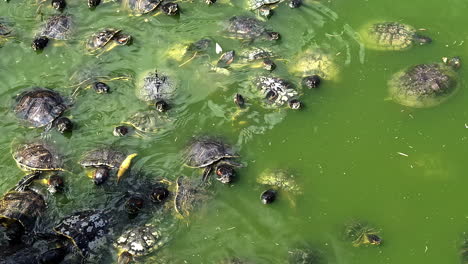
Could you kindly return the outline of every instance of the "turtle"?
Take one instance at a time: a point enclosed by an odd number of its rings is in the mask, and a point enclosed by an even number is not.
[[[138,135],[145,135],[149,133],[156,133],[168,125],[171,120],[167,115],[161,113],[156,110],[150,110],[138,112],[133,115],[127,120],[121,123],[128,125],[132,127]],[[114,128],[114,136],[121,136],[125,135],[130,132],[129,128],[126,126],[118,126]]]
[[[234,16],[228,20],[228,24],[226,30],[230,37],[252,41],[256,39],[261,38],[269,40],[278,40],[280,37],[280,33],[276,32],[269,31],[262,22],[252,17],[246,16]]]
[[[455,57],[451,59],[443,58],[444,63],[431,63],[415,65],[395,73],[388,82],[390,98],[401,105],[418,108],[423,108],[436,106],[450,98],[458,89],[458,82],[456,69],[461,65],[459,57]]]
[[[137,86],[137,96],[140,100],[148,102],[155,102],[156,110],[160,112],[164,112],[168,110],[170,103],[174,98],[176,94],[178,83],[173,77],[165,73],[151,70],[151,71],[146,72],[140,82]]]
[[[431,38],[419,34],[415,28],[409,25],[397,22],[378,22],[376,23],[371,23],[364,26],[361,31],[361,36],[365,43],[367,48],[377,50],[406,50],[417,44],[423,45],[424,44],[428,44],[432,42]]]
[[[0,47],[12,37],[13,33],[13,28],[11,27],[11,23],[10,23],[5,19],[0,17]]]
[[[64,98],[57,92],[50,89],[39,87],[33,87],[16,96],[16,103],[14,107],[14,112],[18,118],[25,121],[25,123],[34,127],[46,127],[46,131],[53,127],[54,127],[61,133],[70,132],[73,128],[73,123],[67,118],[60,115],[70,106],[66,103]]]
[[[293,248],[295,249],[288,250],[288,263],[291,264],[317,264],[324,263],[323,257],[321,253],[317,250],[313,248]]]
[[[198,56],[212,56],[214,53],[216,44],[217,44],[215,40],[208,37],[204,37],[194,42],[180,42],[176,43],[169,48],[166,53],[166,56],[180,62],[183,60],[185,60],[179,67],[183,66]]]
[[[176,179],[175,188],[176,186],[173,202],[175,211],[177,217],[182,218],[186,218],[201,204],[205,202],[210,199],[213,195],[208,188],[208,185],[204,184],[201,184],[198,180],[194,180],[184,176],[180,176]]]
[[[51,16],[42,27],[38,33],[33,41],[32,46],[33,50],[43,50],[47,46],[49,39],[62,40],[68,40],[71,35],[73,26],[72,16],[68,15],[62,14],[60,15]]]
[[[339,74],[339,70],[337,66],[333,55],[325,50],[317,48],[312,48],[304,51],[298,54],[291,65],[288,70],[293,74],[303,78],[302,81],[302,85],[307,88],[316,88],[320,82],[320,79],[329,80],[336,80]]]
[[[117,170],[117,182],[119,182],[122,176],[123,176],[130,166],[132,159],[138,155],[135,153],[127,155],[120,151],[111,147],[104,147],[102,148],[95,149],[86,153],[80,161],[80,165],[86,168],[93,168],[94,172],[92,176],[95,184],[98,185],[104,183],[108,178],[111,170]]]
[[[17,241],[24,234],[30,233],[34,230],[37,220],[42,216],[43,216],[46,210],[46,203],[44,197],[36,191],[29,189],[23,190],[12,190],[3,195],[0,200],[0,225],[7,229],[7,236],[10,241]]]
[[[302,108],[302,103],[298,100],[299,94],[298,92],[290,82],[284,79],[278,77],[266,75],[262,75],[254,79],[254,83],[257,92],[264,101],[264,106],[268,108],[278,108],[286,105],[295,110]]]
[[[163,13],[171,16],[179,14],[180,9],[177,3],[172,1],[154,0],[125,0],[124,5],[133,11],[137,15],[142,15],[150,13],[155,11],[159,6]]]
[[[382,239],[378,231],[365,222],[356,220],[353,220],[345,225],[344,235],[346,240],[350,241],[354,247],[358,247],[362,245],[373,245],[377,246],[382,243]]]
[[[116,46],[121,45],[126,45],[130,43],[132,39],[130,35],[122,33],[122,30],[118,29],[110,28],[105,28],[91,35],[86,42],[86,47],[87,51],[91,54],[95,54],[101,52],[99,51],[105,52],[110,50]]]
[[[258,183],[266,186],[270,189],[262,193],[261,197],[262,203],[267,204],[273,202],[275,198],[278,191],[284,192],[293,205],[295,205],[294,199],[289,195],[298,195],[302,194],[302,188],[296,183],[294,174],[291,170],[285,169],[267,169],[258,176],[256,180]]]
[[[212,170],[214,169],[217,180],[223,183],[230,183],[234,179],[235,173],[234,167],[242,166],[232,160],[239,157],[235,152],[232,147],[217,139],[209,137],[200,137],[193,140],[186,150],[185,164],[189,167],[196,168],[204,168],[203,177],[202,176],[203,181],[207,181]]]

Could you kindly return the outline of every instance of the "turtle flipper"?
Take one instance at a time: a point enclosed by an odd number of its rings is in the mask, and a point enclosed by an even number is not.
[[[19,191],[23,191],[28,188],[35,179],[39,178],[39,177],[42,173],[38,171],[36,171],[23,177],[16,185],[14,189],[14,190]]]

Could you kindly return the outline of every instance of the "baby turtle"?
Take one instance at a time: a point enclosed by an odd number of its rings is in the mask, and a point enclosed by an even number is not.
[[[214,168],[217,179],[218,180],[223,183],[230,183],[233,179],[235,175],[234,166],[241,166],[231,160],[238,157],[239,157],[230,146],[219,140],[213,138],[209,138],[199,138],[194,140],[189,146],[186,151],[186,158],[185,162],[187,166],[194,168],[205,168],[203,175],[203,181],[206,181]]]
[[[381,245],[382,241],[378,231],[371,227],[366,223],[358,221],[352,221],[345,226],[345,238],[352,242],[353,246],[357,247],[363,245]]]
[[[86,48],[89,53],[94,54],[101,52],[102,53],[110,50],[119,45],[127,45],[131,40],[131,36],[127,34],[123,34],[120,29],[106,28],[102,30],[93,34],[89,38],[86,43]]]
[[[112,232],[112,220],[108,213],[108,212],[100,210],[88,210],[76,212],[62,219],[53,229],[56,233],[65,237],[71,242],[70,247],[76,248],[82,257],[92,259],[92,254],[98,254],[100,248],[104,246],[107,243],[108,237]]]
[[[277,108],[282,106],[287,105],[292,109],[299,109],[303,106],[297,99],[300,94],[296,91],[291,83],[283,79],[277,77],[269,76],[261,76],[256,78],[254,82],[258,92],[265,102],[264,106],[268,108]]]
[[[57,15],[50,17],[42,27],[34,40],[33,39],[32,48],[35,50],[42,50],[47,46],[49,39],[66,40],[70,37],[72,30],[73,25],[71,16],[67,15]]]
[[[159,7],[161,8],[162,12],[163,12],[167,15],[175,15],[179,14],[179,6],[175,3],[170,1],[156,0],[125,0],[124,2],[126,6],[136,13],[134,14],[141,15],[150,13],[154,11]]]
[[[262,194],[261,200],[265,204],[269,203],[268,201],[272,196],[266,194],[279,191],[284,192],[287,196],[292,195],[297,195],[302,193],[302,188],[296,183],[294,174],[290,171],[285,169],[267,169],[261,174],[257,177],[257,182],[263,185],[265,185],[272,189],[268,190]],[[289,198],[294,206],[294,200],[291,196]]]
[[[383,22],[381,23],[375,23],[366,25],[362,30],[362,36],[368,48],[376,50],[404,50],[408,49],[416,44],[427,44],[432,42],[431,38],[418,34],[416,30],[412,26],[396,22]]]
[[[28,124],[34,127],[42,127],[46,126],[46,131],[52,127],[56,127],[58,131],[62,133],[71,131],[73,126],[72,122],[68,118],[60,117],[62,114],[68,107],[63,97],[59,93],[49,89],[37,87],[33,87],[17,96],[16,100],[16,104],[14,107],[14,111],[18,118],[25,121]]]
[[[166,112],[169,108],[169,103],[175,96],[178,84],[177,85],[177,81],[165,73],[160,72],[156,71],[149,71],[142,80],[142,81],[137,87],[137,97],[141,100],[149,102],[154,102],[156,106],[156,110],[160,112]]]
[[[337,79],[338,74],[339,70],[334,60],[333,55],[322,50],[317,48],[318,49],[309,49],[305,51],[300,53],[294,61],[289,68],[289,71],[294,74],[304,78],[303,81],[307,88],[315,88],[316,82],[307,82],[307,79],[313,76],[318,76],[313,79],[321,78],[320,79],[330,80]]]
[[[279,33],[270,31],[266,28],[262,22],[252,17],[244,16],[235,16],[230,18],[226,30],[230,35],[231,37],[248,40],[252,41],[258,38],[261,38],[269,40],[277,40],[281,37]]]
[[[110,171],[117,170],[117,182],[119,182],[121,178],[129,168],[132,160],[137,154],[135,153],[127,155],[122,152],[110,147],[106,147],[93,150],[86,153],[80,162],[80,165],[86,168],[93,168],[94,172],[92,176],[94,183],[98,185],[103,183],[107,180],[110,175]]]
[[[27,189],[22,191],[14,190],[7,192],[0,200],[0,225],[6,227],[8,231],[9,240],[13,241],[18,239],[25,233],[31,232],[35,227],[37,219],[43,215],[46,209],[46,204],[43,196],[32,190]]]
[[[457,90],[458,85],[456,68],[460,67],[460,59],[457,57],[450,59],[444,58],[444,63],[421,64],[410,67],[393,75],[388,84],[390,97],[396,102],[402,105],[419,108],[430,107],[435,106],[445,101],[453,95]]]

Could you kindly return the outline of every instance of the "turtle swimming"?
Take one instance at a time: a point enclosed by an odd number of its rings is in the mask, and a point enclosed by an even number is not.
[[[109,28],[105,28],[91,35],[86,42],[86,48],[89,53],[92,54],[102,53],[110,50],[117,46],[122,45],[126,45],[130,43],[132,38],[130,35],[124,33],[119,29]]]
[[[164,112],[168,110],[170,106],[170,103],[174,98],[176,94],[178,83],[173,77],[163,72],[153,71],[148,71],[144,76],[140,82],[137,86],[137,96],[140,100],[154,103],[157,111]]]
[[[344,234],[346,239],[348,240],[356,247],[364,245],[379,245],[382,243],[382,239],[379,233],[376,229],[372,227],[368,224],[362,221],[353,220],[346,224]]]
[[[339,69],[332,54],[324,50],[317,48],[312,48],[299,53],[288,68],[291,73],[298,76],[302,78],[302,85],[307,88],[316,88],[320,83],[320,79],[329,80],[336,80],[338,77]]]
[[[458,75],[456,71],[460,66],[461,62],[457,56],[451,59],[443,58],[443,63],[431,63],[415,65],[394,74],[388,82],[390,97],[396,102],[405,106],[420,108],[435,106],[445,101],[453,95],[457,91],[458,83]]]
[[[298,195],[302,193],[302,188],[296,182],[294,174],[292,171],[284,169],[267,169],[257,177],[257,182],[268,187],[269,189],[262,193],[261,197],[262,203],[267,204],[273,202],[276,198],[276,192],[282,192],[288,195],[286,196],[294,195]],[[290,196],[290,200],[294,203],[294,199]]]
[[[34,87],[25,91],[17,96],[14,111],[18,118],[25,121],[29,125],[33,127],[46,127],[47,130],[54,126],[59,132],[63,133],[71,131],[73,127],[73,123],[66,117],[61,117],[62,113],[68,108],[68,105],[63,97],[59,93],[49,89],[38,87]]]
[[[247,40],[252,41],[256,39],[277,40],[280,38],[280,34],[277,32],[270,31],[262,22],[252,17],[246,16],[235,16],[230,18],[227,25],[226,30],[229,35],[234,38],[243,39]]]
[[[158,8],[160,8],[162,12],[166,14],[171,16],[179,14],[180,9],[177,3],[172,1],[154,0],[124,0],[124,5],[133,11],[137,15],[141,15],[150,13],[154,11]]]
[[[185,164],[190,167],[197,168],[204,168],[203,180],[206,181],[213,169],[218,180],[223,183],[229,183],[234,179],[235,173],[234,167],[241,165],[236,163],[232,159],[240,157],[235,152],[232,147],[217,139],[205,137],[201,137],[192,141],[186,151]]]
[[[45,23],[37,34],[35,38],[32,43],[32,48],[35,50],[43,50],[47,45],[50,39],[61,40],[67,40],[71,36],[73,25],[72,17],[69,15],[56,15],[49,18]]]
[[[417,44],[421,45],[430,43],[432,42],[431,38],[419,34],[416,29],[409,25],[397,22],[380,22],[367,25],[360,31],[367,48],[378,50],[406,50]]]
[[[293,109],[299,109],[302,107],[302,103],[298,100],[299,94],[292,84],[288,81],[284,79],[278,77],[270,76],[258,76],[254,81],[254,86],[255,84],[257,92],[262,98],[265,106],[269,108],[276,108],[281,107],[286,105]]]

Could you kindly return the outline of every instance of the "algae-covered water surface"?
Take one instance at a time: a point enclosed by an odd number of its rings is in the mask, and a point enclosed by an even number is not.
[[[304,0],[299,8],[290,8],[287,1],[277,5],[270,19],[263,18],[266,33],[252,40],[235,39],[226,29],[231,18],[237,16],[261,17],[258,11],[250,11],[246,0],[219,0],[210,6],[203,1],[178,1],[180,15],[168,16],[158,10],[138,16],[123,3],[106,1],[91,10],[84,1],[69,1],[62,13],[72,17],[72,30],[68,40],[51,40],[43,51],[34,51],[30,45],[47,19],[60,12],[53,9],[49,1],[39,3],[34,0],[11,0],[0,4],[0,22],[12,29],[7,38],[0,40],[0,110],[2,114],[0,145],[0,193],[7,193],[26,174],[18,168],[12,154],[23,143],[44,142],[52,146],[63,162],[64,191],[54,194],[44,194],[48,207],[36,225],[37,230],[49,230],[66,216],[78,211],[93,209],[105,210],[119,223],[104,245],[89,262],[116,264],[120,250],[113,245],[119,235],[131,227],[149,225],[158,233],[161,245],[134,260],[143,263],[216,263],[236,259],[242,263],[296,263],[292,258],[300,250],[309,250],[318,256],[304,263],[366,264],[371,263],[462,263],[464,233],[468,232],[467,177],[468,136],[467,85],[468,34],[466,30],[468,3],[464,1],[369,1],[355,0],[320,1]],[[400,105],[393,100],[387,84],[395,73],[417,64],[442,62],[443,57],[457,57],[461,59],[461,66],[453,75],[454,94],[438,105],[423,108]],[[187,167],[185,160],[189,143],[200,137],[211,137],[229,144],[238,155],[235,180],[226,185],[214,179],[187,202],[195,207],[183,216],[174,209],[177,179],[191,180],[193,189],[202,180],[203,169]],[[75,123],[72,133],[59,134],[56,129],[32,128],[20,120],[14,111],[17,96],[32,87],[45,87],[60,93],[70,105],[63,114]],[[128,154],[138,153],[119,183],[113,175],[105,184],[97,185],[87,176],[93,173],[79,164],[86,152],[111,146]],[[377,22],[398,22],[412,26],[418,36],[429,36],[433,42],[400,50],[375,49],[366,39],[365,28]],[[276,76],[290,82],[303,106],[301,110],[269,106],[256,87],[259,76]],[[154,101],[144,101],[140,93],[144,77],[154,70],[169,75],[176,90],[169,103],[171,108],[164,114],[154,113]],[[163,179],[171,193],[165,204],[145,203],[137,216],[128,216],[124,209],[127,197],[141,192]],[[132,36],[131,43],[91,54],[86,46],[89,36],[105,28],[114,28]],[[121,137],[113,136],[115,126],[124,125],[137,113],[149,113],[157,117],[156,129],[137,133],[133,127],[129,134]],[[319,88],[309,89],[302,86],[304,57],[313,54],[324,71]],[[250,62],[244,56],[252,47],[270,51],[276,68],[270,72],[263,68],[262,60]],[[284,170],[288,176],[283,189],[259,183],[266,173]],[[354,243],[346,235],[345,225],[357,221],[369,225],[370,237],[356,235]],[[100,95],[82,83],[90,76],[109,84],[110,93]],[[259,196],[269,188],[276,189],[277,199],[271,204],[263,205]],[[201,39],[209,40],[208,50],[186,49]],[[235,50],[235,59],[217,63],[222,53]],[[380,245],[353,245],[360,241],[372,242],[373,235],[380,237]],[[240,108],[232,101],[236,94],[244,95],[245,106]],[[280,32],[280,40],[268,41],[268,31]],[[2,256],[3,261],[14,261],[11,256]],[[42,188],[37,180],[33,188]]]

